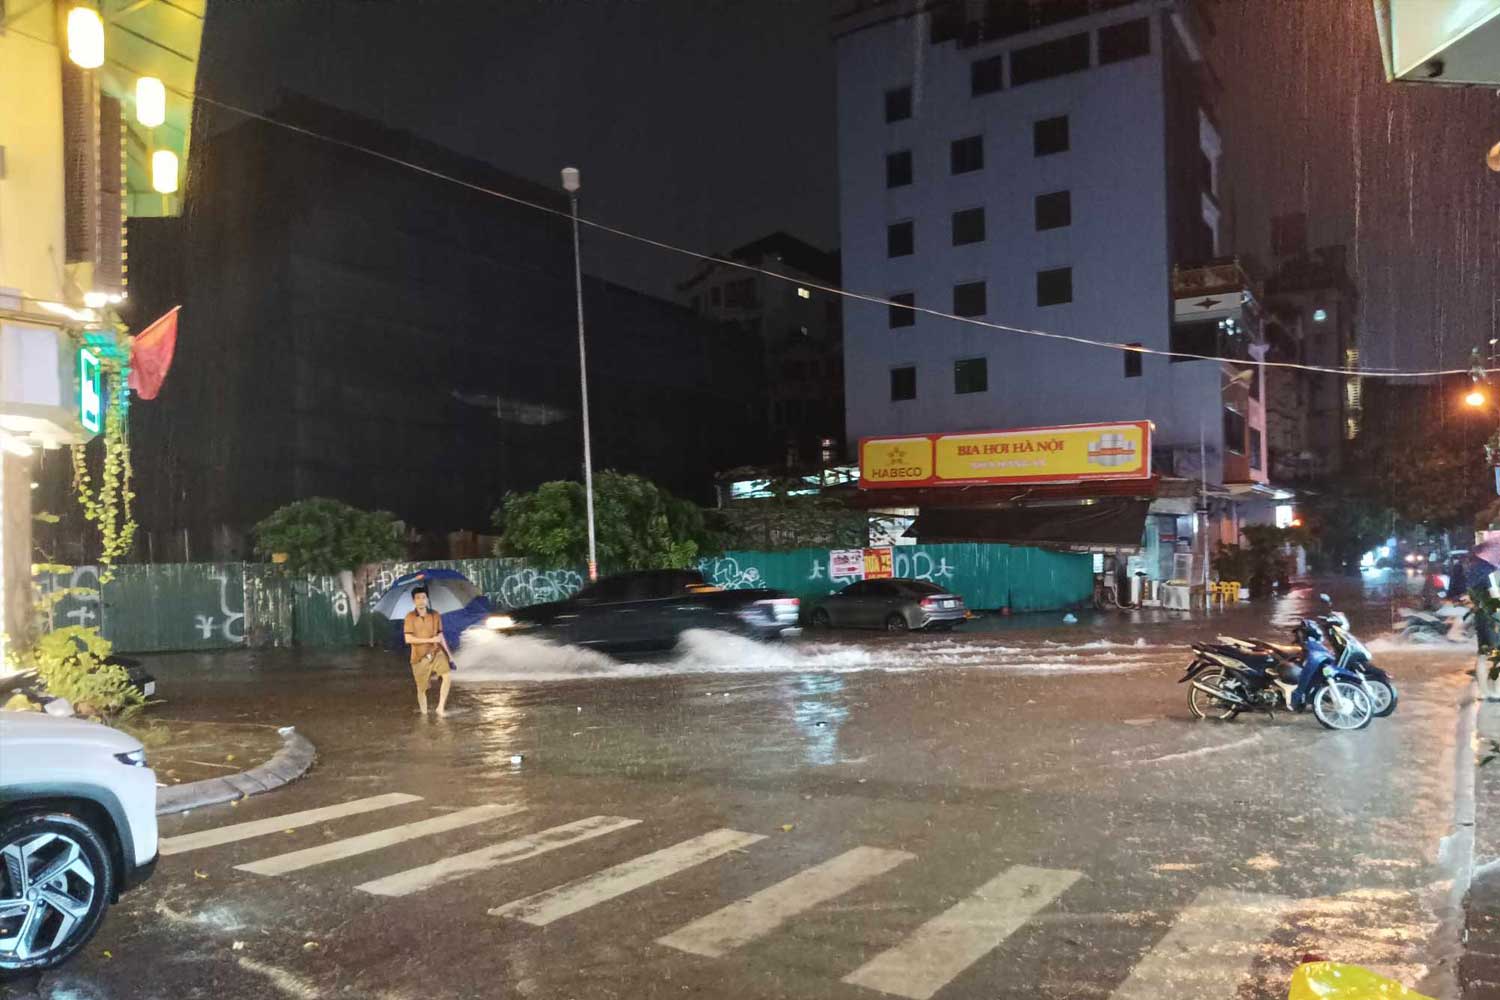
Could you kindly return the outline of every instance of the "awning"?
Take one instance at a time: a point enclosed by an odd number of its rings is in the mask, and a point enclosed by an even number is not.
[[[957,542],[997,542],[1081,551],[1135,551],[1140,548],[1150,501],[1138,499],[1106,499],[1087,504],[1060,506],[1021,506],[996,509],[925,508],[905,534],[922,543]]]

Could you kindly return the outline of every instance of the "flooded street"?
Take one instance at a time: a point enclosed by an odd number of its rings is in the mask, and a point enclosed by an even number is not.
[[[693,636],[678,657],[623,665],[591,653],[464,647],[449,719],[416,716],[403,657],[385,652],[275,652],[154,658],[169,716],[296,727],[318,746],[318,763],[303,781],[241,803],[163,819],[165,857],[153,882],[124,899],[79,961],[31,986],[39,997],[669,997],[735,994],[751,997],[930,998],[1284,997],[1289,970],[1307,952],[1375,967],[1439,997],[1452,992],[1450,891],[1459,737],[1472,660],[1464,650],[1375,646],[1401,691],[1396,715],[1355,733],[1325,731],[1309,715],[1246,716],[1226,724],[1192,721],[1181,685],[1186,640],[1222,631],[1263,635],[1316,604],[1309,590],[1197,622],[1085,616],[1077,625],[1010,620],[934,637],[831,632],[768,648],[718,636]],[[1367,641],[1388,627],[1400,582],[1337,594]]]

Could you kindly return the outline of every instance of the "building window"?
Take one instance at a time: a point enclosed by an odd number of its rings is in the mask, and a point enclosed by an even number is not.
[[[985,238],[985,211],[983,207],[960,210],[952,214],[952,244],[956,246],[982,242]]]
[[[1034,155],[1040,157],[1068,151],[1070,147],[1069,122],[1068,116],[1062,115],[1034,122]]]
[[[1038,231],[1042,231],[1071,226],[1071,192],[1065,190],[1035,196],[1035,226]]]
[[[1050,306],[1069,303],[1073,297],[1071,266],[1037,271],[1037,306]]]
[[[900,306],[915,306],[915,294],[910,292],[890,294],[889,299],[893,305],[888,305],[888,325],[892,329],[915,326],[916,313],[911,309]]]
[[[971,65],[971,96],[976,97],[1003,90],[1003,55],[996,55],[991,57],[975,61]]]
[[[956,394],[966,394],[986,392],[988,388],[987,373],[987,358],[960,359],[954,363],[954,390]]]
[[[1124,353],[1124,378],[1137,378],[1143,375],[1143,355],[1140,351],[1129,350]],[[1136,348],[1142,347],[1141,343],[1136,342],[1126,346]]]
[[[913,164],[911,151],[908,150],[887,154],[886,159],[886,188],[895,188],[910,185],[913,180]]]
[[[890,369],[890,392],[892,401],[901,401],[916,399],[916,366],[904,366]]]
[[[884,95],[885,115],[885,121],[889,123],[905,120],[912,117],[912,89],[909,85],[887,90]]]
[[[736,308],[743,309],[754,308],[757,304],[756,284],[754,278],[746,278],[727,283],[724,287],[724,304],[726,308]]]
[[[953,141],[950,149],[951,171],[954,175],[981,170],[984,165],[982,136],[972,136]]]
[[[888,257],[899,257],[914,254],[914,223],[909,220],[888,225],[887,241],[888,245]]]
[[[1257,428],[1249,428],[1249,451],[1250,469],[1257,471],[1261,471],[1263,466],[1262,457],[1262,434]]]
[[[1088,69],[1090,64],[1090,38],[1086,32],[1015,50],[1011,55],[1011,84],[1015,87]]]
[[[1170,350],[1173,355],[1169,360],[1173,363],[1198,360],[1198,357],[1188,357],[1179,355],[1191,355],[1212,357],[1218,354],[1218,338],[1219,330],[1218,321],[1211,319],[1176,323],[1172,326],[1170,336]]]
[[[956,284],[953,289],[953,311],[955,315],[968,317],[984,315],[987,311],[986,285],[984,281]]]
[[[1228,452],[1238,455],[1244,455],[1246,447],[1246,422],[1244,416],[1230,408],[1226,407],[1223,416],[1223,430],[1225,442],[1225,448]]]
[[[1146,17],[1100,28],[1098,41],[1099,47],[1099,61],[1101,65],[1114,63],[1150,54],[1150,25]]]

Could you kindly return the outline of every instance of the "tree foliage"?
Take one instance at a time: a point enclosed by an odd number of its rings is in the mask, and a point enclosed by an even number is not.
[[[605,470],[595,475],[594,488],[597,547],[601,569],[611,572],[639,569],[687,567],[698,557],[721,548],[718,532],[702,509],[663,490],[641,476]],[[530,492],[506,495],[503,507],[493,515],[493,524],[503,532],[497,553],[527,559],[547,568],[582,566],[587,562],[588,552],[585,493],[582,484],[571,481],[551,481]]]
[[[142,692],[131,684],[126,668],[106,662],[113,647],[95,628],[70,626],[46,633],[16,657],[14,666],[35,671],[51,694],[68,700],[80,715],[99,717],[112,724],[128,718],[146,704]]]
[[[302,574],[331,575],[366,564],[399,557],[404,550],[391,513],[363,511],[333,499],[313,498],[283,506],[255,526],[256,551],[264,559],[284,552],[287,557],[283,567],[290,572]]]

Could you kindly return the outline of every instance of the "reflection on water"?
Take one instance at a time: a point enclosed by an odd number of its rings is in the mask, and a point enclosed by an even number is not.
[[[837,763],[839,759],[838,747],[840,730],[850,713],[842,698],[846,681],[841,675],[803,674],[791,679],[788,690],[793,703],[793,721],[804,740],[804,761],[810,765],[825,766]]]

